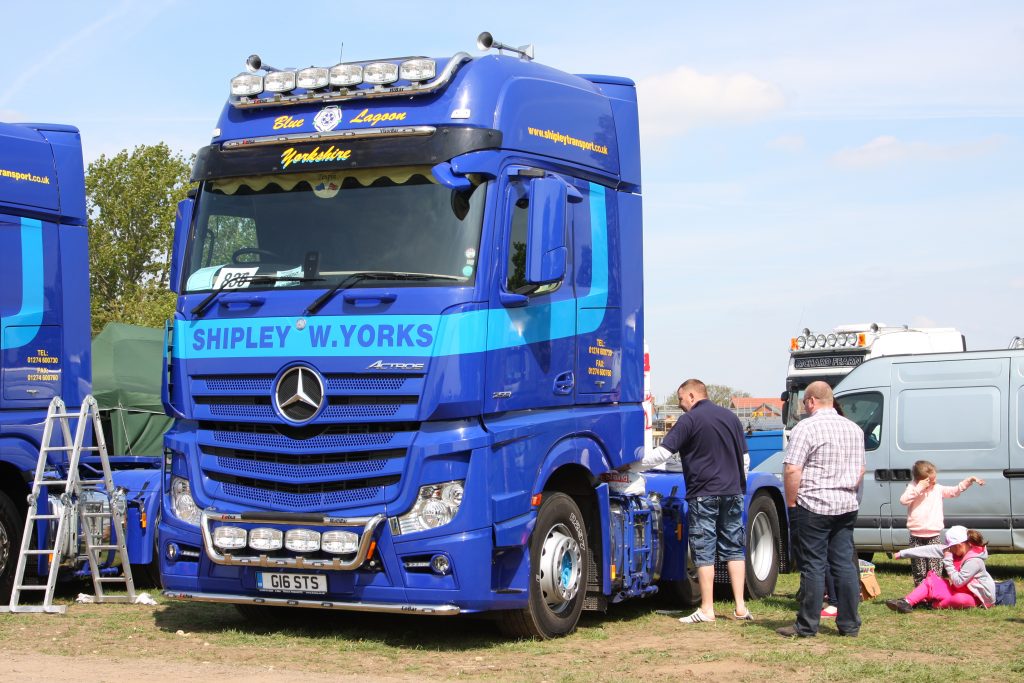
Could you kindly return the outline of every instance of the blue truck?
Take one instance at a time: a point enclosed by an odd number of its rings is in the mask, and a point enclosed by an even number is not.
[[[615,495],[601,476],[640,457],[644,431],[641,176],[637,101],[633,81],[615,76],[573,75],[536,63],[527,48],[507,48],[482,33],[479,46],[500,52],[435,59],[409,57],[296,69],[271,68],[254,55],[234,80],[210,145],[198,151],[193,173],[198,193],[179,204],[170,282],[179,299],[168,339],[165,409],[176,419],[167,437],[159,536],[161,580],[170,599],[236,604],[248,616],[267,617],[283,607],[443,615],[491,612],[504,632],[516,637],[553,637],[573,631],[581,613],[666,588],[687,601],[698,597],[686,545],[684,483],[679,472],[650,473],[645,495]],[[787,537],[780,482],[770,475],[752,475],[748,486],[749,591],[757,597],[773,590]]]
[[[5,124],[0,124],[0,259],[6,282],[0,289],[0,344],[2,348],[0,387],[0,603],[7,604],[14,578],[33,473],[36,466],[47,407],[55,395],[76,411],[91,388],[90,322],[87,223],[83,161],[79,131],[72,126],[50,124]],[[126,491],[128,526],[126,537],[131,563],[150,565],[153,559],[155,519],[159,512],[160,458],[113,457],[115,484]],[[77,537],[64,547],[71,548],[66,565],[58,569],[64,577],[89,572],[81,566],[80,541]],[[52,547],[53,527],[39,526],[37,547]],[[37,502],[43,515],[60,506],[59,497],[48,497]],[[65,465],[65,455],[53,453],[47,467],[59,473]],[[95,474],[96,457],[83,457],[83,467]],[[38,572],[48,572],[47,559],[39,555]]]

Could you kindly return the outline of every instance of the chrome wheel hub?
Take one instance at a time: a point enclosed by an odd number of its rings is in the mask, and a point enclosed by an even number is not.
[[[557,524],[549,530],[541,549],[539,565],[539,585],[544,600],[552,611],[558,612],[566,608],[579,591],[582,563],[582,556],[579,544],[571,535],[565,525]]]

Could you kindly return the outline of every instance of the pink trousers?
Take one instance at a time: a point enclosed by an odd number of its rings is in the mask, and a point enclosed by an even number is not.
[[[933,571],[929,571],[924,580],[910,593],[906,597],[907,602],[913,605],[925,600],[933,601],[935,607],[941,609],[963,609],[975,607],[980,604],[974,595],[965,585],[958,588],[936,575]]]

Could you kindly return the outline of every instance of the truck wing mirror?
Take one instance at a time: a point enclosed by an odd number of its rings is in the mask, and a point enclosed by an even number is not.
[[[185,256],[186,248],[191,225],[194,206],[194,198],[187,198],[178,203],[176,215],[169,275],[169,289],[176,294],[181,294],[182,260]]]
[[[552,177],[532,179],[530,186],[530,208],[528,222],[528,244],[526,268],[526,279],[530,284],[541,285],[557,282],[566,275],[567,249],[565,243],[565,227],[567,195],[567,186],[562,180]]]

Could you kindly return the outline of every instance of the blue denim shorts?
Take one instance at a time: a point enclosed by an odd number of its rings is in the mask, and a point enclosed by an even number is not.
[[[728,495],[699,497],[688,501],[688,538],[696,567],[715,565],[717,551],[719,561],[742,560],[745,556],[745,531],[743,521],[743,495]]]

